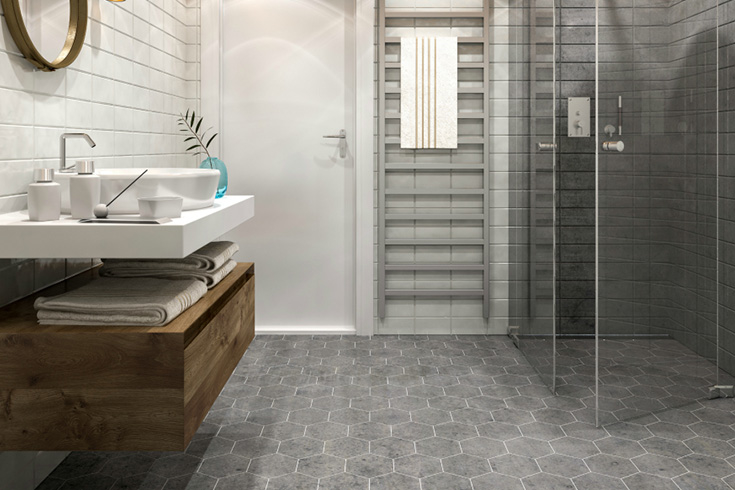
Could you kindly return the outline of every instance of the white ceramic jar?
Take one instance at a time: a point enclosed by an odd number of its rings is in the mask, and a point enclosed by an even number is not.
[[[30,184],[28,190],[28,205],[29,219],[32,221],[54,221],[60,219],[61,205],[61,187],[59,183],[54,182],[54,169],[34,169],[34,183]]]

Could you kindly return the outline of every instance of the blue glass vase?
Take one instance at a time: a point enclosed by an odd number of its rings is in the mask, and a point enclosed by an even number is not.
[[[206,158],[200,166],[200,168],[207,169],[215,169],[220,171],[220,176],[215,197],[217,199],[224,196],[228,187],[228,175],[226,165],[220,159],[216,158]]]

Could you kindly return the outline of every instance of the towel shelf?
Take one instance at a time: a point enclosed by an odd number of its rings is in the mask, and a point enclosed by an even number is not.
[[[486,43],[487,39],[483,37],[465,36],[459,36],[456,41],[460,44],[481,44]],[[396,36],[390,37],[390,36],[385,38],[385,44],[395,44],[401,42],[401,38]]]
[[[484,189],[386,189],[385,191],[387,195],[484,195]]]
[[[484,69],[485,67],[483,63],[473,62],[458,62],[457,66],[459,69],[468,68],[480,69]],[[385,62],[385,69],[400,69],[402,63],[398,62]]]
[[[385,270],[389,271],[483,271],[483,264],[477,264],[447,263],[449,264],[386,264]]]
[[[484,95],[486,90],[482,87],[458,87],[458,94],[473,94]],[[399,87],[386,87],[384,94],[393,94],[400,95],[401,91]]]
[[[448,221],[446,220],[465,221],[475,221],[484,219],[484,214],[407,214],[401,213],[389,214],[391,213],[385,215],[385,220],[407,220],[412,221],[425,220]]]
[[[460,135],[458,138],[458,144],[463,145],[467,144],[482,145],[484,144],[484,138],[481,136],[464,136]],[[400,145],[400,137],[396,136],[386,136],[384,139],[385,144],[390,145]],[[439,149],[435,149],[438,151],[451,151],[453,150]]]
[[[397,171],[402,170],[437,171],[445,170],[448,171],[483,171],[485,170],[483,165],[473,164],[386,164],[383,168],[387,171],[393,170]]]
[[[444,246],[458,246],[481,245],[485,244],[485,239],[385,239],[385,246],[396,245],[421,246],[421,245]]]
[[[40,295],[54,295],[80,286],[96,278],[96,271],[86,272],[32,296],[0,309],[0,402],[4,408],[0,413],[0,451],[42,450],[47,451],[90,450],[120,451],[183,451],[202,422],[254,336],[254,264],[238,264],[234,271],[195,304],[166,326],[159,327],[103,326],[40,326],[36,322],[33,300]]]
[[[386,292],[386,296],[393,297],[408,297],[412,296],[417,297],[423,296],[428,297],[462,296],[465,297],[483,297],[484,294],[482,289],[400,289],[396,289],[392,290],[388,289]]]
[[[387,18],[470,18],[485,17],[486,15],[484,11],[434,11],[394,11],[390,10],[388,11],[384,11],[384,16]]]
[[[481,112],[460,112],[457,117],[460,119],[484,119],[485,114]],[[386,119],[400,119],[401,115],[397,113],[387,113],[385,116]]]

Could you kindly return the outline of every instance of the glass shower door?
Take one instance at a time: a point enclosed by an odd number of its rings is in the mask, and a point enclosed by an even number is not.
[[[557,19],[553,0],[528,0],[511,9],[511,52],[513,56],[511,78],[517,82],[510,113],[518,115],[511,126],[511,176],[513,193],[510,212],[511,248],[511,328],[509,333],[525,356],[552,391],[556,389],[555,337],[556,329],[556,174],[557,142],[556,117],[558,108],[557,91]]]
[[[598,8],[599,45],[596,62],[599,74],[596,97],[598,103],[597,166],[597,303],[598,424],[605,424],[635,419],[646,421],[645,416],[672,408],[699,404],[716,382],[717,232],[717,0],[706,0],[692,5],[685,2],[658,2],[626,7]]]

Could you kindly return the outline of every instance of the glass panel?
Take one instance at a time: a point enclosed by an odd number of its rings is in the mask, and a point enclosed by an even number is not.
[[[715,380],[716,331],[717,237],[716,214],[717,172],[717,15],[716,0],[697,2],[664,2],[643,0],[624,8],[601,0],[599,11],[598,94],[598,184],[599,265],[598,316],[599,424],[628,420],[649,422],[648,414],[689,404],[706,397]],[[624,151],[602,151],[603,141],[624,142]],[[622,105],[622,125],[618,115]]]
[[[511,187],[514,191],[511,204],[510,225],[514,246],[511,252],[513,299],[511,305],[512,326],[518,327],[512,333],[524,355],[551,389],[555,388],[554,372],[555,294],[555,162],[557,154],[554,145],[556,141],[555,120],[557,108],[556,89],[556,27],[554,0],[524,0],[512,9],[512,52],[515,58],[511,64],[517,92],[511,101],[514,106],[509,113],[518,115],[511,124],[512,158]]]

